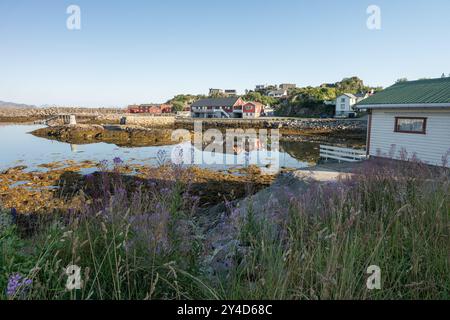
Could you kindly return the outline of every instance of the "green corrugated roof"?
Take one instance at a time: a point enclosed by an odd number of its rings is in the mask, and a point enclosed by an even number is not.
[[[450,78],[441,78],[435,79],[413,81],[401,82],[394,85],[362,101],[357,104],[360,106],[390,104],[395,104],[399,105],[404,104],[450,104]]]

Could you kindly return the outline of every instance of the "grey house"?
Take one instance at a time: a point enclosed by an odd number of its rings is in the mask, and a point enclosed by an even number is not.
[[[230,97],[228,98],[214,98],[202,99],[192,104],[191,109],[191,116],[194,118],[243,118],[243,105],[246,103],[241,98],[237,97]]]

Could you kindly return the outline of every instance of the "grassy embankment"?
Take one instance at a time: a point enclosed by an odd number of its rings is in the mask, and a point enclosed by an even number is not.
[[[119,176],[104,173],[98,180],[91,177],[95,190],[80,211],[71,211],[60,217],[39,219],[33,232],[23,232],[16,215],[5,212],[1,215],[0,244],[0,299],[297,299],[450,299],[449,229],[450,217],[450,182],[448,169],[433,170],[421,164],[404,165],[368,162],[361,173],[332,184],[312,184],[307,193],[291,195],[291,201],[276,212],[277,219],[268,220],[248,207],[246,216],[234,219],[235,226],[239,231],[238,246],[228,271],[217,273],[208,264],[209,248],[197,209],[198,198],[190,195],[190,183],[178,178],[184,171],[175,167],[171,172],[174,178],[147,185],[128,193]],[[82,290],[67,291],[65,269],[70,265],[81,266]],[[370,291],[366,288],[367,268],[374,264],[381,268],[381,290]]]

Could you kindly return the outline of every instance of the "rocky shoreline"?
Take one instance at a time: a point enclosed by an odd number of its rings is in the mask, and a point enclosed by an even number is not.
[[[28,171],[26,166],[19,166],[0,172],[0,202],[3,208],[10,209],[14,208],[19,214],[51,214],[55,212],[64,212],[77,209],[87,201],[91,201],[95,197],[96,187],[105,179],[120,179],[128,191],[140,186],[151,185],[163,186],[166,182],[174,179],[190,185],[190,190],[194,196],[198,197],[200,207],[209,207],[227,201],[232,201],[243,198],[268,186],[273,182],[276,176],[262,174],[260,169],[255,167],[241,168],[236,172],[229,170],[221,172],[198,168],[194,166],[178,172],[176,168],[169,165],[164,165],[157,167],[122,163],[112,168],[106,168],[104,164],[91,161],[76,162],[71,161],[44,164],[40,165],[40,170],[34,171]],[[82,169],[91,169],[95,173],[87,175],[82,174]]]
[[[137,126],[131,126],[109,125],[110,126],[77,124],[77,125],[58,126],[41,128],[30,133],[36,136],[48,139],[74,144],[87,144],[103,142],[114,144],[118,146],[130,146],[134,147],[157,146],[172,145],[177,143],[171,140],[172,134],[172,130],[166,129],[148,128]]]
[[[297,131],[312,132],[310,133],[319,132],[344,131],[365,132],[367,129],[367,121],[364,119],[326,119],[304,118],[274,118],[242,119],[205,119],[177,118],[175,124],[177,128],[194,129],[195,122],[201,122],[204,129],[205,128],[246,128],[269,129],[279,129],[285,132],[289,132],[289,130]]]

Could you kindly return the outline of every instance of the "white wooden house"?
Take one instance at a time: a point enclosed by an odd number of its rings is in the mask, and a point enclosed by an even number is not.
[[[370,157],[382,157],[401,160],[419,160],[430,165],[445,166],[450,167],[450,78],[423,80],[398,83],[371,97],[360,102],[357,107],[361,109],[369,109],[369,118],[367,138],[367,152]]]
[[[286,98],[288,95],[288,91],[285,89],[278,89],[280,90],[275,90],[268,92],[268,96],[270,97],[279,98]]]
[[[365,99],[368,97],[368,94],[356,94],[356,95],[348,93],[346,93],[336,98],[336,100],[335,107],[336,105],[335,113],[335,117],[338,118],[344,118],[355,117],[356,115],[357,110],[355,108],[356,104]]]

